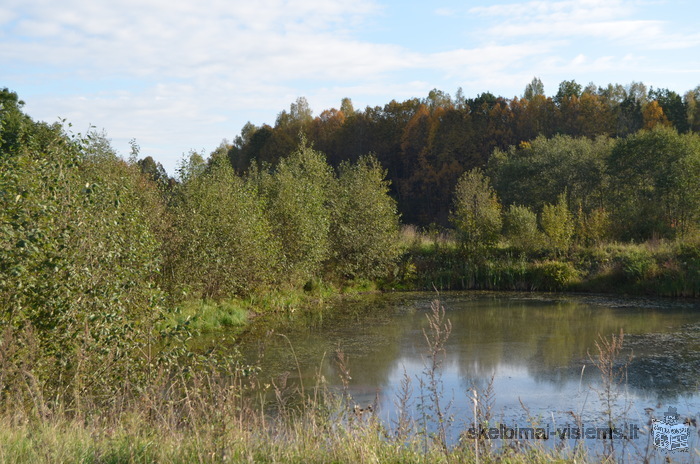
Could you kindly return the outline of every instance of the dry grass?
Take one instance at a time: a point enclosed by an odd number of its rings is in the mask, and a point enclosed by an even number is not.
[[[455,248],[456,242],[449,230],[445,229],[431,228],[433,229],[422,230],[418,227],[414,225],[402,225],[400,232],[400,241],[403,247],[415,250],[441,248]]]
[[[406,375],[396,399],[398,413],[392,425],[379,420],[376,409],[356,406],[346,387],[340,392],[330,391],[319,372],[314,385],[288,385],[284,382],[263,384],[256,368],[230,360],[226,363],[184,367],[180,364],[162,367],[152,374],[145,385],[124,385],[119,396],[106,403],[85,398],[80,407],[62,408],[56,399],[48,399],[39,385],[3,385],[4,392],[25,388],[20,397],[30,401],[5,404],[0,414],[0,463],[43,463],[66,462],[97,463],[213,463],[236,462],[302,463],[451,463],[455,462],[512,463],[587,462],[574,451],[551,449],[537,445],[492,447],[487,441],[480,440],[451,443],[453,420],[449,400],[443,392],[441,375],[446,343],[452,328],[443,307],[436,300],[428,317],[424,371],[417,381],[419,392],[415,398],[413,379]],[[622,337],[600,340],[598,361],[603,372],[615,377],[614,365]],[[491,422],[492,385],[485,391],[474,391],[475,423]],[[346,386],[351,375],[345,355],[339,350],[335,355],[341,379]],[[616,385],[620,378],[613,377],[611,385]],[[415,404],[418,416],[410,414]],[[24,377],[32,374],[24,369]]]

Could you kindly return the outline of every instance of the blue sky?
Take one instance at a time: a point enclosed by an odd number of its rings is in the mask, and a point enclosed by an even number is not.
[[[52,122],[65,117],[77,132],[85,132],[91,125],[106,132],[116,149],[125,156],[129,150],[128,140],[135,138],[143,156],[151,155],[173,173],[179,159],[190,150],[210,152],[225,139],[232,140],[246,122],[273,124],[277,114],[300,96],[305,96],[316,114],[330,107],[339,107],[342,97],[350,97],[357,109],[425,95],[434,87],[452,94],[461,86],[467,98],[486,91],[507,97],[519,96],[535,75],[543,81],[547,95],[554,94],[562,79],[601,85],[637,81],[683,93],[700,85],[700,29],[697,22],[700,6],[697,1],[618,0],[464,1],[407,2],[374,0],[260,0],[255,2],[234,0],[92,0],[3,0],[0,8],[0,85],[15,90],[26,103],[25,110],[35,119]]]

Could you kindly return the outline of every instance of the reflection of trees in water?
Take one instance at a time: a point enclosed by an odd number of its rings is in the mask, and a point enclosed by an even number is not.
[[[589,361],[588,352],[594,354],[596,340],[600,334],[608,336],[624,328],[626,350],[634,350],[635,356],[629,368],[629,386],[634,389],[656,392],[660,396],[675,395],[698,390],[692,375],[700,371],[699,329],[678,332],[678,328],[690,322],[697,323],[698,315],[684,307],[654,308],[614,307],[587,303],[590,298],[567,297],[538,299],[536,295],[460,294],[444,294],[441,299],[454,328],[447,347],[449,362],[456,364],[465,387],[485,387],[497,367],[525,367],[534,380],[560,385],[581,379],[581,367],[586,364],[583,379],[585,384],[597,381],[599,374]],[[421,366],[425,343],[421,329],[426,326],[425,316],[434,294],[409,294],[369,295],[342,301],[340,310],[328,310],[300,319],[279,322],[274,330],[289,336],[306,379],[313,379],[318,370],[332,384],[338,384],[338,372],[332,360],[338,345],[349,358],[351,385],[358,388],[376,388],[387,384],[400,359],[410,360]],[[261,341],[266,346],[262,369],[273,375],[290,370],[292,379],[297,378],[295,361],[288,344],[282,337],[261,333],[249,336],[245,344],[250,354],[256,342]]]
[[[700,378],[698,374],[700,370],[700,325],[682,327],[674,332],[663,334],[645,334],[630,338],[629,345],[633,352],[638,354],[632,361],[628,369],[628,384],[634,388],[646,393],[654,393],[661,400],[674,400],[681,396],[697,393],[700,388]]]
[[[299,380],[296,368],[297,359],[300,365],[305,384],[314,381],[319,373],[331,384],[337,384],[339,379],[334,359],[336,350],[340,347],[348,360],[352,385],[373,387],[386,384],[392,363],[400,356],[401,338],[410,328],[412,317],[403,315],[416,299],[416,295],[400,294],[366,295],[356,298],[346,298],[341,301],[342,307],[337,309],[331,307],[323,311],[307,314],[304,318],[261,324],[266,329],[254,334],[248,334],[241,348],[250,362],[255,362],[258,347],[262,345],[264,356],[261,361],[262,375],[274,377],[284,372],[290,372],[290,380],[295,382]],[[268,328],[274,325],[274,333],[270,334]],[[289,341],[275,333],[285,334]],[[290,341],[294,351],[290,347]]]
[[[675,400],[680,396],[696,394],[700,386],[700,379],[697,374],[700,370],[700,326],[681,328],[676,330],[667,326],[673,326],[672,317],[664,319],[669,323],[662,328],[672,330],[666,333],[636,334],[626,334],[625,339],[625,346],[619,358],[619,366],[628,363],[626,383],[630,390],[642,396],[652,395],[661,401]],[[572,361],[570,366],[554,369],[548,368],[531,359],[527,369],[535,380],[549,382],[556,385],[562,385],[573,380],[582,379],[584,384],[594,384],[599,382],[600,374],[587,357]],[[581,377],[582,365],[586,366]]]
[[[454,328],[452,344],[458,346],[460,375],[467,386],[475,382],[477,387],[483,387],[498,367],[525,367],[534,380],[560,386],[583,379],[584,384],[597,383],[600,374],[591,364],[587,353],[595,354],[595,342],[600,335],[609,336],[623,328],[626,333],[626,344],[623,357],[632,352],[638,353],[629,366],[629,385],[632,389],[655,393],[661,398],[697,391],[697,374],[700,370],[700,346],[694,341],[699,339],[697,331],[684,336],[673,329],[691,321],[697,321],[697,315],[682,305],[676,308],[653,307],[643,309],[621,306],[617,308],[587,304],[583,301],[549,301],[501,299],[490,301],[472,302],[466,311],[453,311],[450,315]],[[660,345],[657,339],[664,336],[675,343],[662,345],[668,349],[662,355],[658,352]],[[646,353],[639,350],[640,346],[646,347]],[[641,335],[650,332],[656,335]]]

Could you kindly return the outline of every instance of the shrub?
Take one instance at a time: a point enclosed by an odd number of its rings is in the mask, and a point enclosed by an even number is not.
[[[535,252],[541,247],[543,239],[542,235],[537,226],[537,216],[531,209],[525,206],[511,205],[506,212],[504,216],[504,229],[505,235],[511,245],[518,250],[526,253]]]
[[[280,254],[280,248],[263,209],[263,205],[254,186],[246,183],[236,175],[226,158],[220,157],[212,160],[206,170],[197,175],[191,175],[179,190],[174,212],[175,237],[170,247],[170,261],[176,289],[190,289],[195,297],[215,299],[237,295],[245,295],[258,288],[266,286],[274,282]]]
[[[489,179],[477,168],[463,174],[458,181],[454,198],[454,208],[452,214],[452,222],[456,228],[458,241],[462,249],[470,260],[482,260],[495,245],[499,239],[502,226],[501,207],[495,192],[490,185]]]
[[[558,291],[564,289],[577,281],[579,277],[579,273],[571,263],[559,261],[544,261],[546,262],[537,263],[531,268],[533,287],[537,290]]]
[[[567,206],[566,199],[566,191],[559,196],[557,205],[545,204],[542,211],[540,220],[544,233],[548,239],[549,247],[557,254],[569,251],[574,231],[574,223],[573,218]]]
[[[73,398],[77,402],[87,386],[106,393],[105,399],[125,380],[134,380],[140,370],[134,368],[145,359],[131,355],[148,344],[151,327],[160,314],[161,295],[155,282],[161,267],[160,244],[154,226],[163,210],[154,187],[137,170],[116,157],[104,138],[67,137],[60,126],[28,123],[24,130],[30,137],[0,154],[0,327],[16,349],[12,356],[3,360],[5,367],[14,363],[31,368],[37,384],[60,397],[62,379],[74,381]]]
[[[372,279],[385,276],[389,268],[397,262],[400,253],[399,240],[399,222],[396,201],[389,196],[389,182],[385,180],[386,172],[374,157],[368,156],[359,159],[357,163],[352,165],[347,163],[341,164],[339,177],[332,195],[330,236],[332,263],[334,271],[344,277]]]
[[[621,254],[618,258],[622,271],[627,278],[633,281],[638,282],[650,277],[653,272],[656,268],[656,261],[652,253],[646,250],[638,249],[633,249]]]
[[[331,169],[322,153],[314,150],[302,139],[299,147],[286,158],[282,158],[270,176],[262,172],[259,180],[268,215],[274,234],[281,245],[284,269],[288,280],[296,284],[305,282],[319,273],[322,263],[330,257],[329,238],[330,222],[329,193],[335,180]]]
[[[610,234],[611,226],[610,215],[604,208],[597,208],[585,214],[580,207],[577,216],[577,228],[576,233],[578,242],[581,244],[591,246],[599,245],[607,240]]]

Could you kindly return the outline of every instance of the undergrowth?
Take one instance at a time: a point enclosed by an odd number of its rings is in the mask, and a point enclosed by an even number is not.
[[[441,233],[418,232],[415,228],[405,227],[402,232],[404,255],[393,276],[384,282],[383,288],[401,290],[466,290],[568,291],[693,298],[700,297],[700,242],[696,239],[681,241],[654,240],[644,243],[601,243],[589,246],[575,246],[563,253],[541,248],[526,251],[514,248],[505,241],[483,256],[468,256],[445,231]]]

